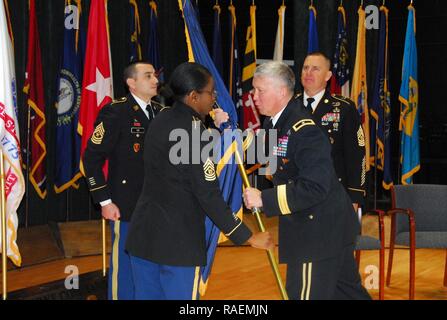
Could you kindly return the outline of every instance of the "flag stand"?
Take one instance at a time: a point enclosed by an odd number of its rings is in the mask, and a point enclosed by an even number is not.
[[[289,299],[280,275],[278,266],[272,249],[267,250],[268,257],[279,288],[283,300],[289,300]],[[242,159],[237,149],[235,151],[236,162],[237,162],[240,173],[243,180],[244,185],[246,188],[251,187],[247,174],[246,174]],[[252,208],[252,212],[255,216],[257,221],[258,226],[261,232],[265,232],[265,228],[260,215],[260,208]]]
[[[3,152],[4,151],[0,150],[0,183],[1,191],[0,189],[1,195],[1,223],[2,245],[2,294],[3,300],[7,300],[7,248],[6,243],[7,239],[6,230],[6,210],[5,187],[5,176],[4,171]]]

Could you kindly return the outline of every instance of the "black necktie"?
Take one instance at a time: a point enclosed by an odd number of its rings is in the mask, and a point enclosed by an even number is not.
[[[146,107],[147,113],[148,111],[148,116],[149,120],[152,120],[154,118],[154,114],[152,106],[149,103]]]
[[[306,108],[311,112],[313,111],[312,107],[312,103],[316,100],[313,98],[307,98],[307,106]]]

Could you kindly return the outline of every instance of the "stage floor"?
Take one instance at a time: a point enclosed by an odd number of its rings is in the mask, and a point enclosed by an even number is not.
[[[208,300],[226,299],[233,300],[280,300],[280,295],[266,253],[262,250],[254,249],[248,246],[233,246],[226,243],[218,247],[212,272],[206,293],[201,299]],[[46,289],[45,285],[55,288],[59,286],[63,292],[65,279],[77,268],[80,275],[79,290],[84,290],[82,299],[101,299],[105,297],[105,279],[101,279],[102,258],[100,254],[70,258],[62,258],[8,271],[8,289],[11,299],[28,299],[34,297],[42,299],[43,295],[38,292]],[[447,287],[443,287],[443,279],[446,256],[446,250],[417,249],[416,254],[416,270],[415,299],[447,300]],[[409,250],[396,248],[393,267],[393,274],[390,287],[385,287],[385,299],[398,300],[408,300],[409,268]],[[379,260],[378,251],[362,251],[359,270],[365,285],[371,284],[368,267],[373,266],[378,266]],[[265,219],[266,229],[274,235],[277,240],[277,221],[273,219]],[[69,299],[76,298],[76,294],[62,293],[53,296],[49,299],[65,298]],[[368,290],[374,299],[378,299],[378,288],[373,287]],[[248,224],[255,228],[253,218],[248,215],[244,215]],[[90,294],[85,286],[98,286],[97,291]],[[280,272],[285,280],[285,265],[280,265]],[[386,264],[388,256],[388,249],[386,255]]]

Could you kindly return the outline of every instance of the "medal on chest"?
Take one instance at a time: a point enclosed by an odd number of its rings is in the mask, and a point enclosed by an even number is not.
[[[288,145],[289,136],[287,135],[281,137],[280,138],[279,136],[277,146],[274,146],[273,149],[273,155],[275,156],[282,157],[286,157]]]

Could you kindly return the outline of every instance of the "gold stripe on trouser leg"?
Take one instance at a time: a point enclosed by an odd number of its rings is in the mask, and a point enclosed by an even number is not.
[[[198,285],[200,281],[200,266],[197,266],[195,269],[195,275],[193,284],[192,299],[193,300],[197,300],[197,295]]]
[[[118,300],[118,271],[119,251],[120,229],[120,222],[119,220],[114,222],[114,234],[115,236],[113,244],[112,255],[113,272],[112,273],[112,299],[114,300]]]
[[[308,264],[304,263],[302,269],[302,283],[301,296],[301,300],[305,300],[306,285],[307,283],[306,278],[307,274],[306,269],[307,271],[307,265]]]
[[[308,264],[308,268],[307,281],[308,283],[306,291],[306,300],[310,300],[310,294],[312,278],[312,263],[310,263]]]

